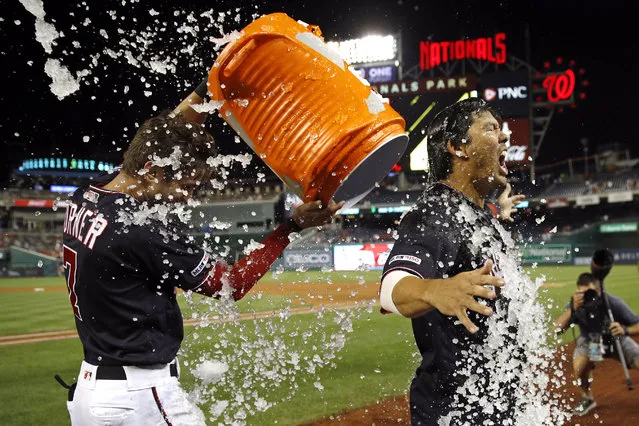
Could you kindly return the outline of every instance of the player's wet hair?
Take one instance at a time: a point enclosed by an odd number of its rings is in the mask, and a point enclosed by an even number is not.
[[[592,274],[587,272],[585,273],[580,274],[577,280],[577,286],[587,286],[591,283],[594,283],[598,288],[600,284],[600,283],[598,279]]]
[[[449,139],[454,147],[471,141],[467,133],[477,116],[485,112],[491,113],[498,120],[502,120],[498,113],[481,98],[469,98],[458,102],[446,108],[437,114],[428,127],[427,136],[427,141],[429,164],[429,181],[436,181],[447,178],[452,170],[452,157],[447,148]]]
[[[176,116],[169,111],[165,111],[161,114],[145,121],[139,128],[124,155],[122,170],[130,176],[139,176],[148,160],[152,162],[154,167],[160,168],[165,181],[179,179],[194,178],[203,182],[211,178],[214,173],[213,167],[207,164],[207,158],[216,156],[217,152],[213,138],[202,125],[186,121],[181,114]]]

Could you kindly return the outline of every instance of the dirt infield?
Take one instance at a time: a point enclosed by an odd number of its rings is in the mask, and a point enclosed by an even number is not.
[[[622,367],[619,363],[613,360],[606,360],[597,366],[594,372],[594,380],[592,388],[598,407],[585,416],[573,418],[563,426],[593,426],[597,425],[616,426],[639,426],[639,371],[635,370],[628,371],[636,390],[629,391],[626,385]],[[410,424],[408,394],[384,400],[370,406],[341,413],[310,423],[304,426],[325,426],[338,424],[357,426],[372,425],[379,426],[402,425]],[[577,401],[579,397],[577,390],[573,386],[568,386],[563,389],[567,396]],[[564,374],[570,377],[570,363],[566,363]],[[574,344],[569,344],[566,354],[571,354]]]

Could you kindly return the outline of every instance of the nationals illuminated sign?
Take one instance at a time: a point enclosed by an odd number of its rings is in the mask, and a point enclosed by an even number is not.
[[[481,38],[470,40],[444,41],[440,42],[420,41],[420,66],[422,70],[427,70],[452,60],[475,59],[502,64],[506,62],[506,33],[498,33],[493,37]]]

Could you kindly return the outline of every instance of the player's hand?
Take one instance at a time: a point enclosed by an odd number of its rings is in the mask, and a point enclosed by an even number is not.
[[[622,336],[627,334],[626,331],[625,327],[624,327],[618,322],[612,322],[609,328],[613,336]]]
[[[302,228],[307,228],[315,226],[321,226],[330,221],[337,211],[342,208],[345,202],[335,203],[332,199],[328,206],[323,206],[321,201],[317,201],[307,202],[296,207],[293,212],[292,217],[296,224]]]
[[[485,286],[495,286],[500,287],[504,285],[504,281],[500,278],[490,275],[494,263],[489,259],[483,266],[473,271],[461,273],[451,278],[436,281],[434,285],[430,286],[425,296],[425,300],[444,315],[457,317],[470,333],[478,332],[478,328],[468,317],[467,310],[471,310],[489,317],[493,312],[491,308],[479,303],[475,298],[494,299],[496,295],[495,291]]]
[[[505,189],[498,198],[497,201],[500,207],[500,212],[498,218],[503,221],[513,222],[514,220],[512,216],[513,214],[517,213],[518,209],[514,207],[525,199],[525,195],[521,194],[515,195],[511,195],[512,189],[510,183],[507,183]]]
[[[575,311],[582,307],[584,303],[584,292],[579,290],[578,290],[573,294],[572,298],[572,302],[573,310]]]

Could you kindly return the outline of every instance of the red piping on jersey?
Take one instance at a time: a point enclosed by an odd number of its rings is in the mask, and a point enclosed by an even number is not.
[[[169,420],[167,415],[163,408],[162,404],[157,393],[156,387],[152,387],[152,392],[157,406],[163,416],[164,419],[168,426],[172,426],[172,424]]]
[[[245,296],[248,291],[268,272],[271,266],[289,244],[288,236],[292,232],[286,224],[282,224],[277,228],[262,242],[263,247],[255,250],[241,259],[232,266],[221,263],[217,263],[209,272],[207,277],[201,286],[194,290],[195,291],[208,296],[214,296],[218,295],[223,286],[223,282],[228,282],[234,290],[232,294],[233,300],[238,300]]]

